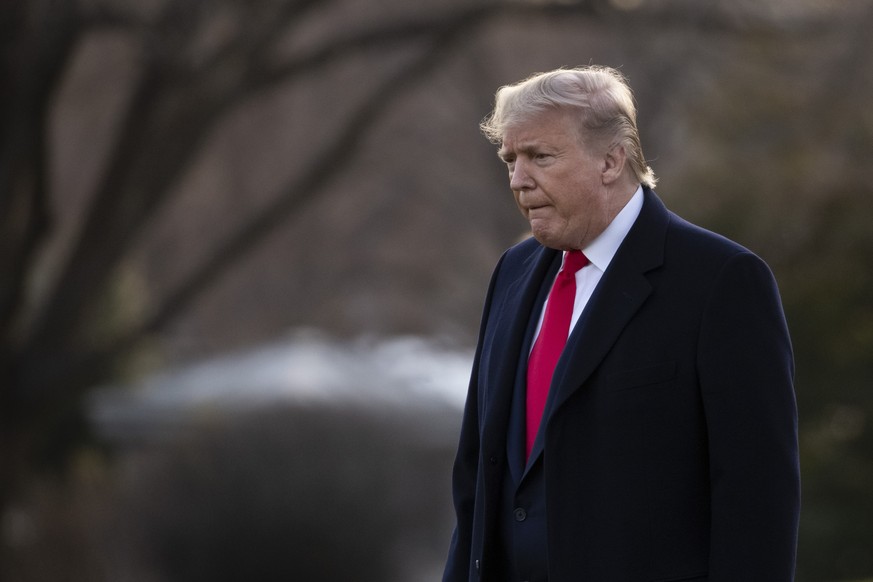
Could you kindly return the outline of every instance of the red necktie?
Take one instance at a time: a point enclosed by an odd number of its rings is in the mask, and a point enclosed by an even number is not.
[[[557,275],[549,295],[541,328],[529,357],[527,373],[526,420],[526,459],[530,454],[543,414],[555,367],[568,339],[576,292],[575,273],[590,262],[581,251],[573,250],[566,254],[561,271]]]

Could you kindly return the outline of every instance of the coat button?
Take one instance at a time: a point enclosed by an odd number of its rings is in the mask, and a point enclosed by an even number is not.
[[[491,456],[489,459],[490,464],[492,465],[496,465],[497,463],[497,457],[495,456]]]
[[[524,522],[527,516],[525,509],[521,508],[516,508],[513,513],[514,517],[517,522]]]

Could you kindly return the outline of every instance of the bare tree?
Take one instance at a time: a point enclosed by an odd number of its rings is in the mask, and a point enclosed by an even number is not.
[[[387,16],[353,32],[336,31],[284,56],[279,46],[299,32],[297,26],[317,10],[327,10],[336,3],[295,0],[157,2],[142,6],[135,2],[4,1],[0,15],[2,54],[0,106],[0,216],[3,234],[0,262],[0,516],[20,481],[45,452],[46,441],[76,413],[84,391],[112,374],[120,359],[147,334],[160,331],[220,275],[296,212],[300,212],[352,158],[370,128],[406,89],[423,78],[453,51],[469,31],[507,7],[499,2],[474,7],[451,7],[412,17]],[[268,207],[226,237],[174,290],[156,300],[139,321],[101,328],[96,315],[104,308],[119,265],[171,196],[173,188],[218,122],[235,108],[280,83],[296,83],[365,49],[396,56],[374,74],[372,86],[347,96],[354,103],[344,122]],[[58,221],[51,198],[64,195],[50,191],[47,133],[53,102],[78,44],[92,34],[109,30],[124,34],[137,48],[138,67],[128,104],[115,129],[115,140],[93,193],[89,195],[77,235],[47,287],[35,286],[36,274],[44,267],[42,253]]]

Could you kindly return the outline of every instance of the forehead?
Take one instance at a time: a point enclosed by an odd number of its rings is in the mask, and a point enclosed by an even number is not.
[[[559,147],[580,146],[577,122],[568,112],[549,110],[525,118],[507,126],[504,132],[500,148],[500,152],[525,150],[533,147],[545,145]]]

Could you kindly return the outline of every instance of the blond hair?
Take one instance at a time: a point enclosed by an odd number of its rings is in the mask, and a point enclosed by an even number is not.
[[[495,144],[500,144],[508,127],[519,123],[547,110],[565,110],[571,113],[578,113],[580,139],[609,140],[612,144],[621,144],[625,149],[631,168],[639,182],[653,188],[657,180],[643,155],[636,120],[636,109],[632,92],[624,76],[616,70],[608,67],[588,66],[571,69],[562,69],[536,74],[518,83],[501,87],[496,93],[494,110],[487,116],[480,126],[486,137]]]

